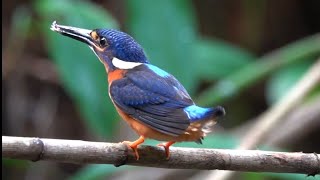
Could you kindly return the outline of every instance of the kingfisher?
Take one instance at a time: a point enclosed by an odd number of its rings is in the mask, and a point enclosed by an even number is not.
[[[147,138],[165,142],[157,145],[164,147],[166,158],[169,159],[170,154],[169,147],[176,142],[191,141],[202,144],[202,140],[213,128],[219,118],[225,115],[225,111],[223,107],[219,106],[206,108],[197,106],[181,83],[172,75],[165,71],[151,64],[142,46],[135,41],[131,36],[121,31],[113,29],[95,29],[91,30],[57,24],[55,20],[51,26],[51,30],[87,44],[104,66],[108,77],[109,96],[121,118],[126,121],[129,125],[140,137],[136,140],[132,142],[128,141],[122,141],[132,149],[137,160],[139,160],[138,145],[142,144]]]

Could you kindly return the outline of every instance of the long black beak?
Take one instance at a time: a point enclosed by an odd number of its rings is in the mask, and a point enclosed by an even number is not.
[[[90,34],[92,31],[90,30],[79,28],[69,26],[65,26],[57,24],[55,20],[52,24],[50,29],[53,31],[57,32],[61,34],[72,38],[85,43],[92,47],[95,46],[94,41],[91,36]]]

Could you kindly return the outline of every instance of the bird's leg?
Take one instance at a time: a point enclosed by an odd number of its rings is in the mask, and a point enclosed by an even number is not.
[[[132,142],[130,141],[125,141],[121,142],[124,143],[130,147],[131,147],[135,154],[136,160],[139,160],[139,156],[137,148],[137,146],[143,143],[144,141],[144,136],[140,136],[137,140]]]
[[[169,141],[169,142],[158,144],[158,146],[163,146],[165,148],[166,158],[167,159],[169,159],[170,155],[169,147],[176,142],[174,141]]]

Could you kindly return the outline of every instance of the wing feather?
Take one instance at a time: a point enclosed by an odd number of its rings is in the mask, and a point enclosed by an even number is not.
[[[172,76],[163,77],[154,72],[145,65],[142,65],[130,70],[129,69],[123,78],[115,81],[110,86],[110,94],[115,104],[125,112],[135,119],[160,132],[171,135],[176,136],[180,135],[187,129],[190,124],[187,114],[182,109],[193,104],[193,102],[188,94],[181,84]]]

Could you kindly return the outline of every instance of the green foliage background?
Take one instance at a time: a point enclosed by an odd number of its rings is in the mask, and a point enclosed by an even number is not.
[[[126,0],[125,4],[127,13],[124,27],[127,33],[131,34],[145,49],[152,64],[164,69],[177,77],[200,105],[210,105],[223,104],[243,91],[251,87],[262,79],[267,79],[265,90],[267,102],[271,105],[280,99],[311,65],[320,54],[319,37],[307,38],[279,49],[269,56],[258,57],[251,52],[219,39],[214,39],[201,36],[198,30],[198,22],[191,1],[177,0],[150,1],[146,0]],[[104,139],[111,139],[115,136],[119,118],[108,96],[106,76],[104,68],[89,48],[84,45],[50,31],[50,25],[55,20],[60,24],[90,29],[101,27],[119,29],[119,23],[105,10],[91,2],[79,0],[34,0],[31,4],[39,17],[36,21],[25,8],[18,8],[13,19],[13,26],[20,31],[21,36],[31,28],[36,28],[44,37],[47,50],[57,69],[64,88],[73,99],[83,118],[84,122],[93,134]],[[88,165],[69,178],[72,179],[96,179],[117,172],[126,170],[130,167],[116,168],[110,165]],[[224,134],[215,134],[206,138],[202,147],[215,148],[232,148],[236,146],[239,138]],[[246,173],[242,176],[246,179],[263,179],[267,177],[282,179],[307,179],[302,175],[261,173]],[[204,91],[199,91],[200,81],[210,83]],[[195,147],[200,147],[193,143],[182,143],[178,146]],[[17,161],[3,160],[9,166],[22,163]],[[153,145],[155,141],[150,140],[146,143]]]

